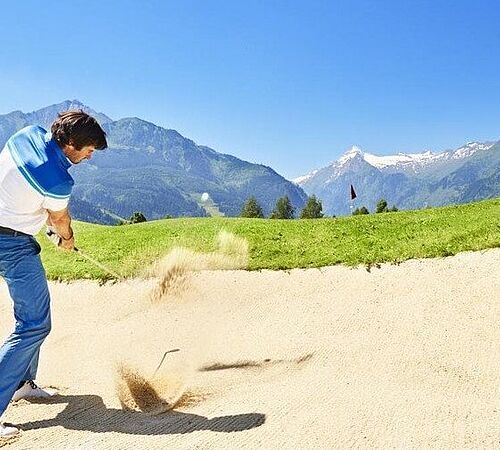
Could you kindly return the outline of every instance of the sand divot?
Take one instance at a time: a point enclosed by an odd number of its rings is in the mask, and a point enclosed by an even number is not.
[[[221,230],[216,239],[217,251],[210,253],[200,253],[181,247],[175,248],[165,257],[154,264],[150,271],[150,275],[158,279],[157,283],[150,292],[149,298],[152,303],[160,303],[165,301],[169,298],[178,296],[189,289],[189,277],[194,272],[205,270],[233,270],[246,268],[248,264],[248,244],[246,240],[224,230]]]
[[[203,396],[189,388],[195,369],[205,354],[204,347],[206,341],[200,334],[197,324],[190,323],[178,324],[184,334],[195,334],[200,338],[188,348],[178,348],[178,343],[174,341],[170,329],[164,328],[160,325],[171,312],[168,303],[151,305],[132,330],[130,322],[125,323],[121,334],[122,338],[117,340],[110,353],[110,360],[115,362],[109,366],[113,374],[115,392],[123,409],[141,411],[151,415],[163,413],[175,407],[186,407],[202,400]]]
[[[137,368],[123,363],[117,367],[117,377],[116,384],[117,394],[123,409],[132,410],[138,410],[151,415],[159,414],[167,411],[173,408],[181,398],[186,390],[186,377],[180,373],[170,373],[152,376],[148,378]]]
[[[188,386],[195,371],[192,363],[194,355],[187,351],[181,351],[174,349],[163,353],[163,357],[159,358],[159,353],[151,350],[132,356],[125,356],[122,352],[122,358],[115,363],[115,390],[121,405],[123,409],[140,411],[152,415],[163,413],[175,407],[182,399],[182,403],[189,404],[188,397],[194,397],[194,393],[188,391]],[[150,346],[155,347],[152,341]]]
[[[149,380],[144,377],[137,368],[125,365],[120,365],[117,369],[116,391],[122,408],[126,410],[131,410],[140,411],[150,415],[155,415],[163,413],[175,408],[185,408],[194,406],[206,399],[209,394],[198,390],[187,390],[187,382],[189,378],[182,373],[175,373],[171,372],[160,376],[152,376]]]

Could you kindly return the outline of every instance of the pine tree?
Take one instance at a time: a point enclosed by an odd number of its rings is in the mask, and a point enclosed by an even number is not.
[[[315,195],[312,195],[308,200],[305,206],[302,210],[300,214],[300,219],[307,219],[322,218],[323,216],[322,209],[322,205],[321,201],[317,199]]]
[[[381,199],[377,202],[376,209],[376,213],[379,213],[388,212],[388,209],[387,202],[385,199]]]
[[[362,215],[369,214],[369,213],[368,209],[364,206],[360,207],[362,208],[357,208],[353,211],[352,215]]]
[[[377,203],[376,209],[376,213],[393,212],[397,212],[398,210],[398,208],[394,205],[390,208],[388,208],[388,204],[386,200],[384,199],[380,199]]]
[[[131,223],[135,223],[146,222],[147,220],[143,213],[141,212],[135,211],[130,218],[129,222]]]
[[[295,209],[292,205],[287,195],[278,199],[270,217],[272,219],[293,219],[294,217]]]
[[[240,217],[251,218],[264,218],[263,212],[261,207],[254,196],[251,196],[245,203],[240,213]]]

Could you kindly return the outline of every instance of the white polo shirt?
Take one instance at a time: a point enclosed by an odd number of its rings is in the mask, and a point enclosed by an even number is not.
[[[46,222],[48,215],[47,210],[56,211],[64,210],[68,205],[72,187],[74,182],[67,170],[71,165],[59,146],[43,128],[35,126],[30,126],[21,130],[10,138],[0,153],[0,226],[6,227],[32,235],[37,234]]]

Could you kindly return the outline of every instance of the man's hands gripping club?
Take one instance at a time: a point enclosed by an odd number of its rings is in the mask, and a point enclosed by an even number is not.
[[[123,276],[115,272],[98,261],[75,247],[74,242],[73,231],[71,227],[71,219],[67,210],[56,213],[49,211],[49,217],[47,221],[46,237],[56,246],[65,250],[77,252],[82,257],[112,277],[117,280],[124,280]],[[65,236],[69,237],[66,240]]]
[[[65,250],[71,251],[75,249],[73,231],[71,225],[71,218],[67,208],[61,211],[52,211],[48,210],[47,229],[46,234],[48,239],[57,246]]]

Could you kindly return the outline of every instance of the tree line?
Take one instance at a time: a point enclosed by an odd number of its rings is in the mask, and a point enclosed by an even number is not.
[[[269,218],[274,219],[293,219],[295,216],[295,210],[287,195],[278,199],[274,208]],[[305,207],[300,211],[299,219],[309,219],[322,218],[324,215],[322,211],[322,203],[314,194],[308,198]],[[240,217],[251,218],[264,218],[263,210],[253,195],[245,203],[240,213]],[[394,212],[399,210],[395,205],[389,208],[386,199],[380,199],[377,204],[375,213]],[[365,214],[369,214],[369,210],[364,206],[357,208],[351,213],[354,215]]]
[[[287,195],[278,199],[272,212],[269,218],[274,219],[294,219],[296,210]],[[319,200],[314,196],[309,197],[307,203],[300,213],[300,218],[319,218],[323,217],[321,200]],[[251,196],[245,203],[240,213],[240,217],[249,218],[264,218],[262,207],[258,203],[255,197]]]
[[[284,196],[277,200],[274,208],[269,217],[271,219],[295,219],[296,208],[292,204],[288,196]],[[325,217],[322,211],[322,203],[314,194],[308,198],[305,206],[300,212],[299,219],[313,219]],[[240,217],[245,218],[264,218],[263,210],[255,197],[251,196],[246,201],[240,213]],[[388,207],[388,202],[384,199],[380,199],[377,203],[375,213],[394,212],[399,210],[396,206]],[[123,225],[129,223],[138,223],[148,221],[142,212],[137,211],[132,215],[128,221],[122,221],[118,224]],[[364,205],[352,211],[352,215],[358,215],[369,214],[369,211]],[[171,218],[170,215],[164,218]]]
[[[377,203],[375,213],[396,212],[398,211],[398,209],[394,204],[390,209],[388,206],[388,202],[384,199],[380,199]],[[352,212],[353,215],[358,215],[369,214],[369,213],[368,209],[364,206],[360,207],[362,208],[355,208],[357,209]]]

